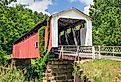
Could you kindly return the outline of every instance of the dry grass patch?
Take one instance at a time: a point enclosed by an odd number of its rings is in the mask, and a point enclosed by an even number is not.
[[[85,64],[80,64],[80,68],[84,71],[83,72],[82,76],[86,75],[89,79],[90,78],[92,82],[121,82],[121,62],[110,60],[106,60],[102,59],[104,60],[96,60],[84,63]]]

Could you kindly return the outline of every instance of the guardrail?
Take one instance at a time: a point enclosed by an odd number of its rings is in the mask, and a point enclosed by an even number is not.
[[[109,58],[109,55],[111,59],[112,58],[115,56],[118,57],[116,56],[121,56],[121,46],[83,46],[69,45],[60,45],[58,49],[60,53],[60,55],[69,54],[73,54],[74,55],[75,53],[75,56],[82,57],[80,56],[87,57],[92,57],[92,59],[94,59],[99,58],[97,59],[105,58]]]

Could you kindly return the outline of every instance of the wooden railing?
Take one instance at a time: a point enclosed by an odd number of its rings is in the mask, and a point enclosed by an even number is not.
[[[60,52],[60,56],[61,55],[67,54],[65,55],[69,54],[67,55],[72,55],[80,57],[92,57],[90,58],[95,59],[99,58],[97,59],[106,58],[112,58],[116,57],[120,58],[121,56],[121,46],[83,46],[69,45],[61,45],[60,47],[59,45],[58,51]]]

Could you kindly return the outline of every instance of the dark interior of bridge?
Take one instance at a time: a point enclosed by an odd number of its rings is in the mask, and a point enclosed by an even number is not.
[[[84,26],[86,21],[85,20],[77,19],[64,18],[60,18],[59,20],[58,18],[58,35],[59,37],[58,38],[59,42],[58,40],[59,43],[57,44],[62,45],[81,45],[81,40],[80,36],[81,32],[80,34],[80,29],[86,27]]]

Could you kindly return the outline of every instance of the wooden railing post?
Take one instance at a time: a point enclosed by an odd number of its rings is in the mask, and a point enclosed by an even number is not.
[[[63,60],[63,46],[61,46],[60,54],[59,55],[59,59],[61,59],[62,58]]]
[[[113,47],[113,57],[114,55],[114,45]]]
[[[62,45],[62,58],[63,60],[64,49]]]
[[[92,59],[95,59],[95,49],[93,45],[92,48]]]
[[[98,51],[99,57],[99,59],[101,59],[100,48],[100,46],[98,46],[99,52]]]
[[[77,46],[77,52],[76,52],[78,59],[78,63],[80,61],[79,52],[79,46]]]

